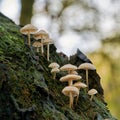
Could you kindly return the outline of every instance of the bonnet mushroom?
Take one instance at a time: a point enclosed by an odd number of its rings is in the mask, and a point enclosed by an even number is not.
[[[49,62],[49,50],[50,44],[53,44],[53,41],[51,39],[47,39],[43,41],[43,45],[47,45],[47,59]]]
[[[50,66],[47,67],[54,68],[59,68],[59,64],[55,62],[54,62],[48,65]]]
[[[86,70],[86,83],[89,89],[88,75],[88,70],[95,70],[96,69],[94,65],[90,63],[85,63],[81,64],[78,68],[78,69],[82,69]]]
[[[95,89],[92,89],[88,91],[88,94],[91,96],[90,101],[92,101],[94,95],[98,93],[99,92]]]
[[[53,74],[53,78],[55,81],[56,76],[56,72],[57,74],[60,70],[57,68],[53,68],[51,71],[51,73]]]
[[[32,46],[35,47],[36,47],[36,52],[39,52],[39,47],[43,46],[41,45],[43,44],[37,41],[35,41]]]
[[[68,74],[68,75],[61,77],[60,80],[62,82],[66,82],[67,81],[69,86],[73,85],[73,81],[80,80],[82,77],[79,75]]]
[[[70,73],[78,68],[77,67],[71,64],[67,64],[63,66],[59,69],[62,71],[68,71],[68,74],[72,74]]]
[[[73,86],[78,88],[80,90],[82,88],[86,88],[87,86],[87,85],[81,82],[77,82],[73,84]],[[76,100],[76,104],[77,104],[79,96],[77,96]]]
[[[40,38],[42,45],[44,40],[49,38],[49,36],[47,32],[43,30],[40,30],[40,31],[34,34],[34,38],[37,40],[39,40]],[[41,47],[41,52],[43,56],[44,51],[43,48],[43,44]]]
[[[72,108],[73,106],[74,97],[79,95],[79,89],[73,86],[69,86],[65,87],[62,91],[63,94],[67,96],[69,96],[69,101],[70,99],[69,103],[69,107]]]
[[[23,34],[28,35],[28,43],[29,47],[31,43],[30,40],[30,34],[35,34],[33,33],[37,32],[38,29],[34,26],[32,24],[28,24],[26,25],[20,29],[20,32]]]

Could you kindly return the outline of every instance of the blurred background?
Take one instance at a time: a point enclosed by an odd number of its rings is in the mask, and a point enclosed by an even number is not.
[[[15,23],[19,25],[23,25],[31,23],[40,29],[46,30],[50,35],[50,36],[54,41],[57,48],[57,52],[61,52],[65,53],[68,57],[76,53],[76,49],[78,48],[89,57],[97,69],[97,71],[101,77],[101,83],[103,87],[104,91],[104,96],[112,115],[119,119],[120,119],[120,60],[120,4],[120,0],[107,0],[103,1],[99,0],[0,0],[0,12],[12,19]]]

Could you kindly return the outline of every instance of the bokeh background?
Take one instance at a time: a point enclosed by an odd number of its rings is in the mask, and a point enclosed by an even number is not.
[[[97,71],[101,77],[101,83],[104,89],[104,97],[113,116],[120,119],[120,0],[103,0],[105,1],[99,0],[0,0],[0,12],[12,19],[15,23],[19,25],[23,25],[31,23],[40,29],[46,30],[50,35],[50,36],[54,41],[55,45],[57,48],[57,52],[61,52],[65,53],[69,57],[76,53],[76,49],[78,48],[89,57],[97,69]]]

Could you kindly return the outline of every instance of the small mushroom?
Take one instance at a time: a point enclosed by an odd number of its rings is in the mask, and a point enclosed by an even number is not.
[[[67,96],[69,96],[70,101],[69,102],[69,107],[72,108],[73,106],[74,97],[79,95],[79,89],[73,86],[68,86],[66,87],[62,90],[62,93]]]
[[[80,91],[80,88],[86,88],[87,86],[87,85],[81,82],[77,82],[73,84],[73,86],[78,88]],[[77,96],[76,100],[76,104],[77,104],[79,96]]]
[[[43,46],[41,45],[43,44],[37,41],[35,41],[32,46],[35,47],[36,47],[36,52],[39,52],[39,47]]]
[[[68,75],[61,77],[60,80],[62,82],[66,82],[67,81],[69,86],[73,85],[73,81],[80,80],[81,78],[81,76],[80,75],[76,75],[68,74]]]
[[[74,71],[72,71],[71,74],[79,75],[78,74],[78,72]]]
[[[59,64],[55,62],[54,62],[48,65],[50,66],[47,66],[53,69],[54,68],[59,68]]]
[[[92,89],[88,91],[88,94],[91,96],[90,101],[92,101],[94,95],[98,93],[99,92],[95,89]]]
[[[85,63],[81,64],[78,68],[78,69],[82,69],[86,70],[86,83],[88,87],[89,90],[89,88],[88,75],[88,70],[95,70],[96,69],[94,65],[90,63]]]
[[[43,44],[43,42],[44,40],[49,38],[49,36],[47,32],[43,30],[40,30],[40,31],[34,34],[34,38],[37,40],[39,40],[40,38],[41,42]],[[42,46],[41,49],[42,56],[44,52],[43,45]]]
[[[43,41],[43,45],[47,45],[47,59],[49,62],[49,50],[50,44],[53,44],[53,41],[51,39],[47,39]]]
[[[57,68],[53,68],[51,71],[51,73],[53,74],[53,78],[55,81],[56,76],[56,72],[57,74],[60,70]]]
[[[70,73],[78,68],[77,67],[71,64],[67,64],[63,66],[59,69],[62,71],[68,71],[68,74],[72,74]]]
[[[30,40],[30,34],[35,34],[33,33],[37,32],[38,29],[34,26],[30,24],[28,24],[26,25],[20,29],[20,32],[23,34],[28,35],[28,43],[29,47],[31,43]]]

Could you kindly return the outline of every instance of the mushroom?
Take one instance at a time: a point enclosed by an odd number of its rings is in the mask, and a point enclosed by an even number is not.
[[[62,71],[68,71],[68,74],[72,74],[70,73],[78,68],[77,67],[71,64],[67,64],[63,66],[59,69]]]
[[[59,64],[55,62],[54,62],[48,65],[50,66],[47,67],[54,68],[59,68]]]
[[[39,52],[39,47],[43,46],[41,45],[43,44],[37,41],[35,41],[32,46],[37,48],[36,51],[37,52]]]
[[[78,74],[78,72],[74,71],[72,71],[71,74],[79,75]]]
[[[81,78],[81,76],[80,75],[68,74],[68,75],[61,77],[60,80],[61,82],[65,82],[68,81],[68,85],[71,86],[69,85],[73,85],[73,81],[78,80],[82,79]]]
[[[92,101],[94,95],[98,93],[99,92],[95,89],[92,89],[88,91],[88,94],[91,96],[90,101]]]
[[[53,44],[53,41],[51,39],[47,39],[43,41],[43,45],[47,45],[47,59],[49,62],[49,48],[50,44]]]
[[[30,34],[34,34],[38,29],[34,26],[30,24],[28,24],[26,25],[20,29],[20,32],[23,34],[28,35],[28,44],[30,47],[31,42],[30,41]]]
[[[73,106],[74,97],[79,95],[79,89],[73,86],[68,86],[66,87],[62,90],[62,93],[67,96],[69,96],[70,101],[69,102],[69,107],[72,108]]]
[[[87,85],[81,82],[77,82],[73,84],[73,86],[78,88],[80,91],[80,88],[86,88],[87,86]],[[76,100],[76,104],[77,104],[79,96],[77,96]]]
[[[86,83],[88,87],[89,90],[89,88],[88,75],[88,70],[95,70],[96,69],[94,65],[90,63],[85,63],[81,64],[78,68],[78,69],[82,69],[86,70]]]
[[[55,81],[56,76],[56,72],[57,74],[60,70],[57,68],[53,68],[51,71],[51,73],[53,74],[53,78]]]
[[[40,31],[34,34],[34,38],[37,40],[41,39],[41,43],[43,44],[43,39],[44,40],[49,38],[49,36],[47,32],[43,30],[40,30]],[[42,56],[44,52],[43,48],[43,45],[41,46],[41,50]]]

